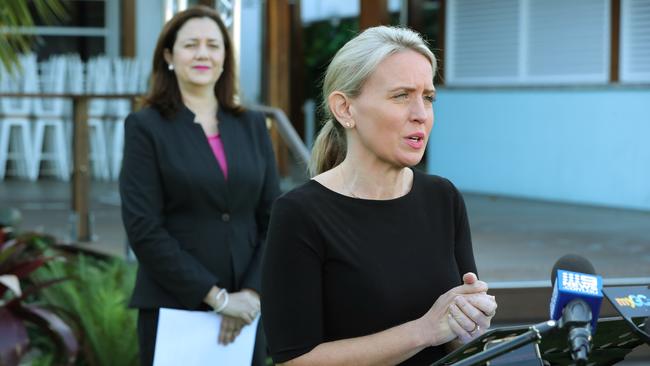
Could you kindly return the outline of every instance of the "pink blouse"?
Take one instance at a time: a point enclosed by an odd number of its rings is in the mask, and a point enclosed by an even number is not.
[[[213,152],[216,158],[223,173],[225,179],[227,179],[228,173],[227,162],[223,144],[218,133],[217,135],[208,136],[208,141]]]

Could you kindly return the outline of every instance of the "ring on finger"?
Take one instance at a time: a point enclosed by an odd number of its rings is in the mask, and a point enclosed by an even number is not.
[[[469,332],[470,335],[473,335],[480,331],[480,326],[477,324],[476,323],[474,329],[473,329],[470,331]]]

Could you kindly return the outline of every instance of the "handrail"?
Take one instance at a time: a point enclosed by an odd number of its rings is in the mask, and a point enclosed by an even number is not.
[[[261,105],[250,106],[249,109],[262,112],[268,116],[272,116],[277,123],[279,133],[292,152],[307,166],[310,160],[310,153],[306,146],[301,139],[286,115],[281,109],[273,107]]]

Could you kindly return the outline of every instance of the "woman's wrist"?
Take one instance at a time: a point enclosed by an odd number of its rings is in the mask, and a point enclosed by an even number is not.
[[[221,288],[217,293],[215,296],[214,300],[215,306],[213,307],[214,311],[214,312],[219,313],[225,309],[228,305],[229,301],[229,295],[226,289],[225,288]]]
[[[428,347],[435,346],[436,344],[435,330],[433,330],[431,324],[426,318],[422,317],[411,322],[412,323],[413,331],[412,333],[415,337],[415,341],[417,346],[425,348]]]
[[[212,308],[215,308],[219,305],[214,301],[216,300],[216,296],[221,289],[222,288],[220,288],[216,286],[212,286],[211,288],[204,298],[203,302]]]

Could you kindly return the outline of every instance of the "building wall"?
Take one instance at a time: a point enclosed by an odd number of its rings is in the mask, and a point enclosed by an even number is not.
[[[599,88],[497,89],[493,90],[451,89],[440,88],[435,106],[435,122],[428,149],[428,172],[450,178],[460,189],[482,193],[646,210],[650,210],[650,87],[603,87]]]
[[[240,66],[240,81],[242,101],[246,104],[257,104],[261,102],[261,63],[263,52],[262,36],[263,28],[263,5],[261,1],[248,0],[242,2],[241,15],[241,38],[239,68]]]
[[[164,20],[164,15],[163,10],[164,8],[162,0],[136,0],[136,57],[142,59],[150,66],[158,36],[162,28]]]

